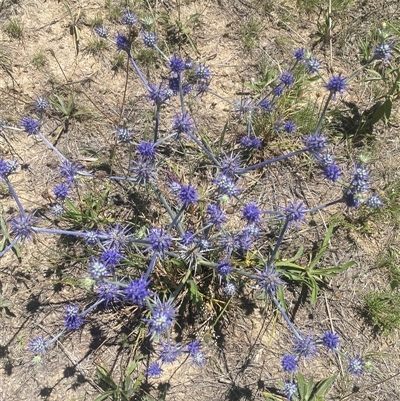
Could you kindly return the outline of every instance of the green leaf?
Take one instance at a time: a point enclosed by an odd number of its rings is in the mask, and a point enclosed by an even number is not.
[[[315,257],[311,262],[308,267],[309,270],[312,270],[322,257],[326,251],[334,228],[335,224],[336,223],[332,222],[329,227],[326,234],[323,242],[320,249]]]
[[[314,389],[315,397],[323,397],[329,390],[335,381],[337,377],[337,374],[336,374],[331,377],[321,381],[316,385]]]
[[[228,126],[228,122],[226,122],[220,136],[219,141],[219,152],[221,152],[222,147],[225,136]]]
[[[94,399],[94,401],[102,401],[113,395],[115,393],[112,391],[108,391],[106,392],[105,392],[99,396]]]

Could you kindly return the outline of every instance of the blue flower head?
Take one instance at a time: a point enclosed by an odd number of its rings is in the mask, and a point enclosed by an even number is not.
[[[175,54],[176,55],[173,55],[169,61],[169,65],[171,72],[178,74],[179,74],[185,70],[185,63],[180,57]]]
[[[331,331],[327,331],[323,334],[322,341],[323,345],[329,349],[327,350],[335,350],[338,348],[339,344],[339,338],[337,334]]]
[[[149,89],[148,98],[153,101],[153,105],[160,105],[165,103],[170,99],[172,95],[169,91],[164,88],[162,83],[159,85],[149,84]]]
[[[347,91],[348,90],[347,83],[347,79],[343,77],[342,77],[340,73],[339,75],[330,77],[329,81],[324,85],[333,95],[334,100],[336,98],[336,94],[339,94],[342,98],[343,94],[343,91]]]
[[[292,133],[296,130],[296,126],[294,122],[290,121],[286,121],[283,126],[283,130],[287,133],[291,134]]]
[[[111,269],[114,269],[120,262],[123,257],[118,248],[109,248],[111,249],[107,249],[101,254],[100,259],[100,261],[104,263],[105,265]]]
[[[282,95],[284,91],[284,87],[283,85],[279,85],[275,87],[274,87],[272,91],[272,93],[274,97],[278,97],[282,96]]]
[[[14,218],[10,222],[12,232],[16,239],[21,240],[27,239],[32,240],[31,233],[35,232],[34,231],[33,226],[39,219],[34,217],[34,213],[30,214],[23,215],[21,214]]]
[[[121,34],[117,34],[116,37],[116,45],[118,50],[121,51],[121,50],[126,52],[129,53],[130,51],[131,46],[131,42],[129,40],[125,35]]]
[[[295,372],[298,368],[297,363],[298,359],[296,356],[289,354],[285,355],[284,355],[281,362],[282,367],[285,372],[291,373]]]
[[[357,376],[361,376],[364,370],[365,364],[365,363],[361,358],[360,356],[357,356],[353,358],[349,358],[349,360],[348,371],[352,374]]]
[[[124,296],[126,301],[141,307],[145,304],[146,298],[152,295],[152,292],[148,288],[150,281],[141,276],[138,280],[130,280],[129,284],[123,291]]]
[[[54,187],[53,192],[57,199],[64,200],[68,197],[69,193],[69,186],[68,186],[64,184],[59,184]]]
[[[182,352],[182,347],[178,344],[173,344],[169,341],[165,342],[160,342],[161,348],[159,355],[160,353],[160,358],[163,364],[164,363],[172,363],[179,357]]]
[[[293,54],[295,59],[298,61],[302,61],[305,57],[305,50],[302,48],[298,48],[300,49],[296,49]]]
[[[132,26],[137,23],[137,16],[132,11],[128,10],[124,12],[121,18],[121,22],[123,25]]]
[[[279,78],[280,82],[286,87],[290,87],[292,86],[294,82],[294,78],[293,74],[289,71],[284,71],[280,74]]]
[[[110,302],[120,302],[121,299],[123,294],[122,293],[120,286],[116,283],[104,282],[98,282],[98,284],[94,291],[98,294],[98,299],[104,301],[104,304],[106,308],[109,306]]]
[[[76,330],[80,329],[84,322],[84,319],[80,316],[79,307],[79,306],[74,304],[70,304],[65,307],[64,314],[64,325],[66,329],[71,330]]]
[[[264,99],[259,102],[258,107],[263,111],[271,113],[274,109],[274,107],[271,102],[267,99]]]
[[[27,347],[30,350],[37,355],[42,355],[48,351],[49,347],[49,342],[45,340],[45,338],[40,336],[36,337],[31,340],[30,341]]]
[[[243,216],[247,221],[249,223],[254,223],[262,221],[260,217],[261,211],[258,207],[255,202],[251,202],[246,206],[242,209]]]
[[[155,147],[153,142],[143,141],[137,146],[137,151],[143,160],[144,159],[154,160],[156,153],[156,147]]]
[[[288,399],[290,401],[298,394],[298,386],[296,382],[295,381],[287,380],[286,380],[282,391],[283,393]]]
[[[374,50],[373,59],[379,59],[383,61],[384,62],[388,62],[389,58],[392,56],[393,48],[393,43],[391,42],[381,42],[380,44],[376,46]]]
[[[221,225],[227,221],[227,218],[221,209],[215,204],[208,204],[206,208],[206,212],[210,216],[208,220],[207,219],[207,224],[212,224],[219,228],[221,227]]]
[[[40,127],[40,125],[38,121],[33,119],[29,117],[23,117],[22,120],[21,124],[23,128],[28,134],[29,135],[33,135],[38,134]]]
[[[165,258],[165,253],[172,243],[172,237],[164,230],[160,228],[150,228],[149,233],[147,239],[150,243],[150,246],[145,250],[152,250],[157,253],[162,257]]]
[[[34,107],[37,112],[40,113],[49,108],[50,106],[50,105],[45,97],[37,97],[35,101],[35,103]]]
[[[325,177],[329,180],[333,182],[336,182],[339,178],[341,174],[341,172],[340,167],[335,164],[331,164],[324,166],[323,170]]]
[[[195,73],[195,77],[199,80],[204,80],[208,81],[211,77],[211,72],[210,70],[207,66],[203,65],[199,65],[196,70]]]
[[[196,204],[198,200],[197,193],[196,189],[193,186],[189,185],[182,185],[179,192],[178,197],[182,205],[186,207]]]
[[[151,377],[156,377],[160,376],[163,371],[159,363],[157,362],[155,362],[149,366],[146,372],[147,372],[147,375]]]
[[[117,127],[116,130],[117,137],[120,142],[126,143],[130,142],[133,136],[133,132],[124,127],[120,126],[122,127]]]
[[[106,38],[107,38],[108,33],[108,29],[101,25],[96,25],[94,28],[95,33],[101,38],[105,39]]]
[[[233,153],[230,155],[225,155],[219,160],[221,168],[221,172],[225,175],[231,177],[235,176],[237,174],[241,167],[241,158],[239,153],[238,152],[235,156]]]
[[[83,167],[78,163],[73,163],[67,160],[64,160],[61,164],[59,168],[59,170],[60,174],[64,177],[69,185],[73,185],[75,182],[76,177],[79,173],[79,172],[83,171]]]
[[[157,37],[154,33],[147,31],[142,31],[141,34],[142,40],[145,46],[145,47],[150,48],[154,47],[157,43]]]
[[[285,213],[285,217],[289,223],[290,224],[294,223],[293,224],[297,227],[299,222],[305,222],[305,218],[306,210],[301,202],[293,202],[289,201],[287,207],[281,207],[281,210]]]
[[[318,73],[320,69],[320,64],[318,60],[314,58],[308,58],[305,62],[305,64],[306,72],[311,75],[315,73]]]
[[[218,273],[219,274],[223,277],[226,277],[232,271],[232,267],[229,263],[229,262],[225,260],[223,261],[218,262],[216,269]]]
[[[168,331],[174,322],[176,315],[176,310],[173,304],[173,300],[169,298],[166,302],[161,301],[157,295],[154,301],[149,304],[149,306],[151,313],[151,317],[147,319],[144,319],[150,326],[149,334],[151,334],[152,338],[158,338],[162,334]]]
[[[366,204],[370,207],[375,209],[384,206],[384,202],[381,200],[377,194],[373,194],[368,200],[367,198]]]
[[[277,272],[274,267],[269,267],[265,265],[263,270],[255,269],[257,273],[258,278],[257,279],[258,285],[262,287],[266,295],[274,296],[276,292],[280,286],[284,285],[284,281],[281,278],[281,273]]]
[[[102,262],[98,259],[92,258],[90,264],[88,268],[90,275],[90,277],[96,281],[98,281],[106,277],[111,274],[110,273],[109,268]]]
[[[180,134],[184,133],[188,135],[192,134],[194,130],[194,123],[191,119],[189,113],[184,113],[186,114],[177,114],[174,118],[173,120],[172,131],[177,134],[175,135],[179,138]]]
[[[295,346],[294,345],[293,353],[299,357],[303,357],[307,359],[314,357],[317,353],[317,342],[313,339],[311,335],[306,335],[308,336],[302,336],[301,338],[297,338],[297,336],[294,340]]]
[[[133,172],[135,181],[139,184],[141,184],[146,185],[149,181],[153,181],[154,180],[156,175],[156,170],[155,172],[153,161],[148,159],[144,160],[142,159],[136,162],[133,162],[133,167],[129,168]]]
[[[317,153],[324,149],[326,147],[327,143],[327,139],[326,137],[321,135],[322,134],[311,134],[313,135],[305,136],[305,137],[303,141],[305,145],[308,149],[309,151]]]

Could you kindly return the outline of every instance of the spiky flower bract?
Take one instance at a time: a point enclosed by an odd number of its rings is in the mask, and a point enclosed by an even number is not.
[[[40,126],[39,122],[29,117],[23,117],[22,120],[21,124],[23,128],[28,134],[29,135],[34,135],[38,133],[40,128]]]
[[[108,33],[108,29],[101,25],[96,25],[94,28],[95,33],[101,38],[105,39],[106,38],[107,38]]]
[[[84,319],[78,314],[80,314],[79,310],[79,306],[74,304],[70,304],[65,307],[64,314],[64,325],[66,329],[71,330],[76,330],[80,329],[84,322]]]
[[[155,147],[153,142],[145,141],[141,141],[137,147],[137,151],[143,160],[144,159],[154,160],[156,153],[156,147]]]
[[[146,298],[152,295],[152,292],[148,288],[150,281],[141,276],[138,280],[130,280],[127,287],[122,291],[125,297],[125,300],[141,307],[145,304]]]
[[[232,271],[232,267],[229,263],[228,261],[224,260],[219,262],[218,261],[216,268],[217,272],[223,277],[225,277]]]
[[[302,48],[298,48],[300,49],[296,49],[293,54],[295,59],[298,61],[302,61],[305,57],[305,50]]]
[[[49,344],[44,337],[40,336],[36,337],[31,340],[30,341],[27,348],[37,355],[42,355],[46,352],[47,352],[49,348]]]
[[[290,224],[294,224],[297,228],[299,223],[300,222],[305,222],[305,217],[307,210],[304,208],[303,203],[299,202],[293,202],[289,201],[288,206],[284,207],[281,207],[281,209],[284,213],[286,218],[289,223]]]
[[[99,233],[96,231],[88,231],[86,232],[85,233],[84,238],[87,244],[90,245],[94,245],[100,242]]]
[[[298,368],[297,363],[298,359],[296,356],[289,354],[285,355],[284,355],[281,362],[282,367],[285,372],[291,373],[295,372]]]
[[[238,154],[224,155],[220,160],[219,159],[221,172],[225,175],[229,177],[233,177],[237,174],[241,167],[241,158],[239,152]]]
[[[161,301],[158,295],[154,299],[149,305],[151,313],[151,317],[144,320],[150,324],[149,334],[150,334],[152,338],[158,338],[164,333],[168,331],[174,322],[176,315],[176,311],[171,298],[166,301]]]
[[[283,393],[288,399],[290,401],[298,394],[298,386],[296,382],[290,380],[286,380],[282,391]]]
[[[212,224],[219,228],[221,227],[221,225],[227,221],[227,218],[221,209],[215,204],[208,204],[206,208],[206,213],[210,216],[208,220],[207,219],[207,223]]]
[[[45,97],[37,97],[35,101],[35,103],[34,107],[37,112],[40,113],[49,108],[50,106],[50,105]]]
[[[322,342],[324,346],[328,348],[330,350],[335,350],[338,348],[339,342],[339,338],[337,334],[331,331],[326,331],[323,336],[322,338]]]
[[[332,164],[324,166],[323,170],[325,177],[329,180],[333,182],[335,182],[340,178],[341,172],[340,167],[335,164]]]
[[[100,260],[108,267],[113,270],[120,262],[122,260],[123,256],[119,250],[118,248],[109,248],[111,249],[106,249],[100,256]]]
[[[224,293],[230,297],[234,296],[238,290],[236,285],[234,282],[230,281],[225,284],[225,285],[222,289]]]
[[[186,207],[196,204],[198,199],[196,190],[193,186],[189,185],[182,185],[179,192],[178,197],[182,205]]]
[[[141,35],[144,46],[150,48],[154,47],[157,43],[157,37],[154,33],[146,31],[142,31],[144,32],[141,32]]]
[[[321,135],[322,134],[313,134],[311,135],[305,136],[303,141],[307,148],[311,151],[317,153],[324,149],[326,147],[327,143],[327,139],[326,137]]]
[[[294,122],[290,121],[286,121],[283,126],[283,130],[287,133],[291,134],[292,133],[296,130],[296,124]]]
[[[102,241],[103,245],[109,248],[114,248],[118,250],[125,248],[130,244],[133,236],[130,233],[130,226],[128,225],[124,226],[120,224],[116,224],[109,227],[102,232]]]
[[[196,70],[195,73],[195,77],[200,80],[209,80],[211,77],[211,72],[209,68],[207,66],[203,65],[199,65]]]
[[[128,53],[130,52],[131,44],[131,43],[127,37],[125,35],[121,34],[117,34],[116,37],[116,45],[118,50],[120,51],[124,51]]]
[[[147,250],[152,250],[157,253],[162,257],[165,258],[165,253],[172,243],[172,237],[166,231],[161,228],[150,228],[149,233],[147,240],[151,243]]]
[[[126,143],[131,141],[133,137],[133,132],[124,127],[121,126],[116,128],[117,137],[120,142]]]
[[[27,239],[32,240],[31,233],[35,232],[34,231],[33,226],[39,219],[34,217],[34,213],[30,214],[24,214],[26,215],[21,214],[14,218],[10,222],[12,232],[16,239],[21,240]]]
[[[153,105],[160,105],[165,103],[170,99],[172,95],[169,91],[164,88],[162,83],[158,85],[153,84],[149,83],[149,89],[148,98],[153,101]]]
[[[294,82],[294,78],[293,74],[289,71],[284,71],[280,74],[279,78],[280,82],[286,87],[290,87],[292,86]]]
[[[250,202],[249,204],[245,206],[242,210],[243,216],[247,221],[249,223],[254,223],[259,222],[261,221],[260,214],[261,216],[261,211],[258,207],[255,202]]]
[[[188,351],[191,358],[192,363],[200,367],[204,365],[206,361],[205,355],[203,353],[200,349],[200,341],[191,341],[187,346]]]
[[[128,10],[124,12],[121,18],[121,23],[128,26],[133,26],[137,21],[137,16],[132,11]]]
[[[224,174],[219,174],[214,180],[214,184],[217,186],[221,196],[227,195],[229,199],[240,194],[242,190],[241,188],[238,188],[234,180]]]
[[[264,111],[267,112],[271,113],[274,109],[274,107],[272,103],[267,99],[264,99],[259,102],[258,107]]]
[[[361,376],[364,370],[365,364],[365,363],[361,358],[360,356],[357,356],[353,358],[349,358],[348,371],[352,374],[357,376]]]
[[[64,184],[59,184],[54,187],[53,192],[57,199],[64,200],[66,199],[69,194],[69,186],[68,186]]]
[[[180,57],[175,54],[175,55],[172,56],[169,61],[169,66],[171,71],[177,74],[179,74],[185,70],[185,63]]]
[[[92,258],[91,262],[88,268],[90,275],[91,278],[97,281],[102,279],[110,274],[108,267],[102,262],[98,259]]]
[[[98,299],[104,301],[104,306],[107,308],[111,302],[120,302],[123,295],[120,287],[117,283],[103,282],[98,282],[95,291],[98,295]]]
[[[194,131],[194,123],[191,119],[189,113],[184,113],[186,114],[178,114],[174,117],[173,121],[172,130],[176,135],[179,138],[180,134],[184,133],[188,135],[192,134]]]
[[[133,172],[134,179],[138,184],[145,185],[149,182],[155,180],[156,175],[156,171],[154,167],[153,161],[148,159],[142,159],[136,162],[133,162],[133,166],[129,169]]]
[[[73,163],[67,160],[64,160],[60,165],[59,170],[60,174],[64,177],[69,185],[72,186],[75,182],[77,176],[83,169],[83,167],[78,163]]]
[[[294,340],[295,345],[293,350],[293,354],[297,355],[300,359],[300,357],[304,357],[305,359],[309,359],[313,357],[317,354],[318,349],[317,348],[317,343],[313,338],[311,334],[310,334],[306,336],[301,336],[301,338],[296,337]]]
[[[182,347],[178,344],[173,344],[169,341],[165,342],[160,342],[161,348],[160,352],[159,353],[162,363],[172,363],[179,357],[182,352]]]
[[[7,162],[0,158],[0,180],[4,180],[9,174],[9,167]]]
[[[373,59],[379,59],[383,61],[384,62],[388,62],[389,58],[392,56],[393,48],[393,43],[389,42],[381,42],[380,44],[376,46],[374,50]]]
[[[341,76],[341,72],[339,75],[334,76],[330,77],[330,78],[326,84],[324,85],[327,89],[329,91],[333,94],[333,98],[335,99],[337,94],[338,94],[343,97],[343,92],[348,90],[347,83],[347,79]]]
[[[266,295],[274,296],[277,290],[280,286],[284,285],[284,281],[281,278],[281,273],[277,272],[274,267],[269,267],[265,265],[263,270],[255,269],[257,273],[257,282],[260,287],[264,290]]]
[[[151,377],[156,377],[160,376],[163,371],[163,370],[158,362],[155,362],[149,366],[146,372],[147,372],[147,375]]]
[[[305,63],[306,72],[311,75],[315,73],[318,73],[320,69],[320,63],[317,59],[313,58],[310,58],[306,60]]]

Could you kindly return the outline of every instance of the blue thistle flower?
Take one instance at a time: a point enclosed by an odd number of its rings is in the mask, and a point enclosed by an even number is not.
[[[187,207],[191,205],[197,204],[198,199],[196,190],[193,186],[189,185],[182,185],[179,192],[178,196],[181,203],[183,206]]]
[[[214,180],[213,182],[218,188],[221,196],[227,195],[230,200],[233,196],[237,196],[242,190],[243,189],[237,187],[235,181],[231,178],[227,176],[224,174],[219,174]]]
[[[251,203],[244,207],[242,211],[243,215],[243,216],[247,221],[249,223],[254,223],[259,222],[261,221],[260,217],[261,213],[261,211],[255,203],[256,202],[251,202]]]
[[[287,380],[286,380],[282,391],[283,393],[288,399],[290,401],[298,394],[298,386],[296,382],[295,381]]]
[[[45,340],[45,338],[41,336],[37,337],[36,337],[31,340],[30,341],[27,347],[30,350],[37,355],[42,355],[48,351],[49,347],[49,342]]]
[[[78,163],[72,163],[68,160],[64,160],[61,164],[59,168],[59,172],[66,180],[69,185],[72,186],[75,182],[76,177],[79,173],[79,172],[83,171],[83,167]]]
[[[157,362],[155,362],[149,366],[146,372],[147,372],[147,375],[151,377],[156,377],[160,376],[163,371],[159,363]]]
[[[296,337],[294,340],[295,346],[294,345],[293,353],[299,357],[303,357],[307,359],[314,357],[317,353],[317,344],[310,334],[306,336],[299,338]]]
[[[94,28],[95,33],[101,38],[106,39],[108,35],[108,31],[105,27],[100,25],[96,25]]]
[[[152,292],[148,288],[150,281],[145,279],[143,275],[139,279],[135,280],[130,280],[128,285],[123,291],[124,296],[126,301],[132,303],[141,307],[145,304],[146,298],[152,295]]]
[[[311,75],[315,73],[318,73],[320,69],[320,64],[318,60],[314,58],[308,58],[305,62],[305,68],[307,73]]]
[[[123,257],[123,255],[119,252],[118,248],[112,248],[105,250],[100,256],[100,261],[105,264],[105,265],[111,269],[113,269],[119,264]]]
[[[323,345],[329,349],[329,350],[333,350],[333,351],[337,349],[339,344],[339,338],[337,334],[331,331],[327,331],[323,334],[322,341]]]
[[[386,63],[392,55],[393,47],[393,43],[391,42],[381,42],[380,44],[376,46],[374,50],[373,59],[379,59]]]
[[[241,146],[250,150],[253,149],[257,149],[261,147],[261,140],[258,138],[249,136],[245,135],[247,136],[242,137],[239,142]]]
[[[177,138],[181,135],[180,134],[184,133],[188,135],[192,134],[194,131],[194,123],[191,119],[189,113],[184,113],[186,114],[178,114],[174,117],[173,121],[172,130],[176,134]]]
[[[353,358],[349,358],[348,364],[349,363],[348,367],[348,371],[352,374],[357,376],[361,376],[364,370],[365,364],[365,363],[361,358],[360,356],[357,356]]]
[[[294,132],[296,130],[296,126],[294,122],[290,121],[286,121],[283,125],[283,129],[286,133],[290,134]]]
[[[207,220],[207,224],[213,224],[218,228],[222,227],[220,226],[227,221],[227,218],[223,212],[217,205],[213,204],[208,204],[206,208],[206,213],[210,215],[209,219]]]
[[[137,151],[143,159],[147,159],[154,160],[156,153],[156,148],[153,142],[143,141],[137,146]]]
[[[235,295],[237,291],[237,287],[234,282],[230,281],[226,283],[222,290],[223,290],[224,293],[230,297],[234,296]]]
[[[303,203],[299,202],[293,202],[289,201],[287,207],[281,207],[280,209],[285,212],[285,217],[289,223],[290,224],[294,223],[293,224],[297,227],[299,222],[305,222],[305,215],[307,210],[304,208]]]
[[[175,54],[174,54],[169,61],[169,67],[171,71],[172,72],[178,74],[178,75],[185,70],[185,63],[180,57]]]
[[[120,51],[124,51],[128,53],[130,52],[131,44],[131,43],[127,37],[125,35],[121,34],[117,34],[116,37],[116,45],[118,50]]]
[[[272,89],[272,93],[274,97],[278,97],[282,96],[282,95],[284,91],[284,86],[280,85],[277,86]]]
[[[59,184],[54,187],[53,192],[57,199],[64,200],[66,199],[69,194],[69,186],[68,186],[64,184]]]
[[[157,253],[162,257],[165,258],[165,253],[167,249],[171,246],[172,242],[172,237],[164,230],[160,228],[150,228],[149,235],[146,239],[150,242],[150,246],[146,250],[152,250]]]
[[[178,344],[171,344],[169,340],[165,343],[160,341],[161,348],[160,352],[159,352],[162,363],[172,363],[179,357],[182,352],[181,346]]]
[[[196,238],[196,237],[191,230],[187,230],[183,235],[180,242],[184,247],[187,247],[193,244]]]
[[[269,267],[265,265],[263,270],[255,269],[257,273],[257,282],[260,287],[262,287],[266,294],[273,297],[280,286],[284,285],[284,281],[281,280],[281,274],[273,267]]]
[[[339,75],[330,77],[328,81],[324,86],[333,94],[333,98],[335,99],[338,92],[341,97],[343,96],[343,91],[347,91],[348,90],[346,78],[342,77],[340,72],[340,74]]]
[[[64,214],[64,209],[62,205],[60,204],[55,204],[50,207],[50,211],[51,215],[52,215],[57,218],[58,217],[62,216],[63,212]]]
[[[267,112],[271,113],[274,109],[274,107],[271,102],[267,99],[263,99],[258,103],[258,107],[264,111]]]
[[[170,77],[168,81],[168,86],[170,90],[171,90],[174,95],[177,95],[179,92],[179,83],[180,81],[178,77]]]
[[[86,232],[85,233],[84,238],[87,244],[90,245],[95,245],[100,242],[99,233],[96,231],[88,231]]]
[[[4,180],[9,174],[9,167],[8,162],[7,162],[0,158],[0,180]]]
[[[229,275],[233,268],[232,267],[229,263],[228,261],[224,260],[217,263],[216,269],[218,273],[219,274],[223,277],[225,278],[228,274]]]
[[[300,49],[296,49],[293,54],[295,59],[298,61],[302,61],[305,57],[305,50],[302,48],[298,48]]]
[[[305,136],[304,140],[303,141],[305,145],[308,149],[310,151],[317,153],[324,149],[326,147],[327,143],[327,139],[326,137],[321,135],[322,134],[312,134],[314,135]]]
[[[19,165],[17,161],[17,160],[12,159],[6,162],[8,170],[9,171],[5,174],[9,175],[15,173]],[[0,178],[1,180],[1,175]]]
[[[166,302],[161,301],[157,295],[154,301],[150,303],[149,307],[151,312],[151,317],[148,319],[144,319],[144,321],[148,322],[150,326],[149,334],[151,334],[152,338],[158,337],[162,334],[169,330],[175,320],[176,312],[175,308],[173,305],[173,300],[169,298]]]
[[[34,231],[33,226],[39,219],[34,217],[34,212],[33,214],[19,215],[10,221],[12,232],[16,239],[21,240],[27,239],[32,240],[31,233],[35,232]]]
[[[384,206],[384,202],[381,200],[377,194],[373,194],[366,202],[367,206],[368,206],[372,208],[379,208],[383,206]]]
[[[34,107],[36,111],[40,113],[44,111],[50,107],[50,105],[45,97],[37,97],[35,101],[35,103]]]
[[[76,330],[80,329],[84,322],[84,319],[80,316],[79,315],[79,306],[74,304],[70,304],[65,307],[64,314],[64,325],[66,329],[71,330]]]
[[[292,86],[294,82],[294,78],[293,74],[289,71],[284,71],[280,74],[279,78],[280,82],[286,87],[290,87]]]
[[[90,276],[90,277],[96,281],[98,281],[110,275],[110,273],[108,267],[102,262],[98,259],[92,258],[90,264],[88,268]]]
[[[172,95],[172,93],[171,93],[164,88],[163,87],[162,83],[159,85],[149,84],[149,89],[148,98],[153,101],[153,105],[160,105],[165,103],[169,100]]]
[[[192,363],[200,367],[204,365],[206,361],[206,359],[203,353],[200,349],[200,341],[191,341],[187,346],[188,351],[190,358],[191,356]]]
[[[104,300],[104,306],[107,308],[111,301],[112,302],[120,302],[121,299],[123,295],[120,286],[117,284],[112,283],[108,282],[98,282],[95,291],[98,295],[98,299],[100,300]]]
[[[142,31],[141,34],[142,40],[145,46],[145,47],[150,48],[154,47],[157,43],[157,37],[154,33],[147,31]]]
[[[130,142],[133,136],[133,132],[124,127],[121,126],[116,128],[117,137],[119,141],[125,143]]]
[[[115,248],[119,251],[120,249],[128,246],[131,242],[133,235],[129,234],[130,228],[129,226],[123,226],[119,224],[114,224],[116,225],[111,226],[105,230],[102,234],[103,238],[102,239],[103,245],[109,248]]]
[[[124,12],[121,18],[121,22],[123,25],[132,26],[137,23],[137,16],[132,11],[128,10]]]
[[[339,178],[341,174],[341,172],[340,167],[335,164],[330,164],[325,166],[324,165],[323,171],[326,178],[333,182],[336,182]]]
[[[346,206],[351,207],[356,207],[360,206],[361,202],[358,196],[358,194],[356,194],[350,191],[345,196],[345,200]]]
[[[235,156],[233,153],[230,155],[226,155],[219,159],[221,172],[226,176],[231,177],[235,176],[237,173],[241,168],[241,158],[239,153],[238,152]]]
[[[208,81],[211,77],[211,72],[210,70],[207,66],[203,65],[199,65],[196,70],[195,73],[195,77],[199,80],[204,80]]]
[[[284,355],[281,362],[282,367],[285,372],[291,373],[295,372],[298,368],[297,363],[298,360],[297,357],[289,354],[285,355]]]
[[[148,181],[153,181],[155,178],[156,172],[154,168],[153,162],[150,160],[144,160],[142,159],[137,162],[133,162],[133,167],[129,168],[134,174],[134,178],[137,183],[140,184],[146,185]]]
[[[21,124],[23,128],[28,134],[29,135],[34,135],[38,133],[40,128],[40,125],[38,121],[33,119],[29,117],[23,117],[21,123]]]

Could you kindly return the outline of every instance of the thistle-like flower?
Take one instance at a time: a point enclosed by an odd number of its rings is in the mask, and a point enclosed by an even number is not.
[[[149,235],[146,239],[150,242],[150,246],[145,250],[152,250],[157,253],[163,258],[165,258],[165,253],[167,249],[171,246],[172,242],[172,237],[166,231],[161,228],[150,228]]]
[[[182,185],[179,191],[178,196],[179,199],[181,204],[186,207],[196,204],[198,199],[196,190],[193,186],[189,185]]]
[[[348,371],[352,374],[357,376],[361,376],[364,370],[365,364],[365,363],[361,358],[360,356],[357,356],[353,358],[349,358]]]
[[[141,34],[142,40],[145,46],[145,47],[150,48],[154,47],[157,43],[157,37],[154,33],[147,31],[142,31]]]
[[[137,16],[132,11],[128,10],[124,12],[121,18],[121,23],[130,27],[137,23]]]
[[[274,296],[276,292],[280,286],[284,285],[284,281],[281,278],[281,273],[277,272],[274,267],[269,267],[265,265],[263,270],[255,269],[257,273],[257,282],[260,287],[264,290],[266,295],[270,296]]]
[[[343,91],[347,91],[348,90],[347,83],[347,79],[341,76],[341,72],[339,75],[330,77],[329,81],[324,85],[333,95],[334,100],[336,98],[336,94],[339,94],[342,98],[343,94]]]
[[[117,137],[120,142],[126,143],[130,142],[133,136],[133,132],[124,127],[120,126],[122,127],[117,127],[116,130]]]
[[[280,74],[279,78],[280,82],[286,87],[290,87],[292,86],[294,82],[294,78],[293,74],[289,71],[284,71]]]
[[[171,72],[178,74],[178,75],[185,70],[185,63],[180,57],[175,54],[176,55],[173,55],[169,61],[169,65]]]
[[[306,72],[311,75],[315,73],[318,73],[320,69],[320,64],[318,60],[314,58],[308,58],[305,62],[305,64]]]
[[[306,360],[307,359],[314,357],[317,353],[317,343],[310,334],[297,339],[297,336],[294,340],[295,345],[293,350],[293,354],[297,355],[299,358],[303,356]]]
[[[258,207],[255,202],[251,202],[246,206],[242,209],[243,216],[247,221],[249,223],[254,223],[259,222],[261,221],[260,214],[261,216],[261,211]]]
[[[291,224],[293,223],[297,228],[299,223],[300,222],[305,222],[305,217],[307,210],[304,208],[303,203],[299,202],[293,202],[289,201],[287,207],[281,207],[280,209],[284,212],[285,216],[290,225]]]
[[[194,131],[194,123],[191,119],[188,113],[184,113],[186,114],[178,114],[174,117],[173,121],[172,130],[176,134],[177,138],[181,135],[180,134],[184,133],[188,135],[192,134]]]
[[[98,281],[110,275],[109,268],[102,262],[98,259],[92,258],[90,264],[88,268],[90,275],[90,277],[96,281]]]
[[[21,215],[21,214],[14,218],[10,222],[12,232],[16,239],[23,240],[27,239],[32,240],[31,233],[35,232],[34,231],[33,226],[39,219],[34,217],[34,213],[30,214]]]
[[[331,350],[335,351],[338,348],[339,344],[339,338],[337,334],[331,331],[327,331],[323,334],[322,341],[323,345],[329,349],[327,350]]]
[[[158,338],[162,334],[169,330],[175,320],[176,312],[172,299],[168,299],[166,302],[161,301],[157,294],[153,302],[149,302],[149,306],[151,313],[151,317],[143,320],[149,323],[150,327],[149,334],[154,338]]]
[[[104,26],[98,25],[97,24],[94,28],[95,33],[101,38],[106,39],[108,34],[108,30]]]
[[[292,355],[290,354],[286,354],[288,355],[284,355],[281,362],[282,367],[285,372],[291,373],[295,372],[298,368],[297,364],[298,360],[297,356]]]
[[[217,263],[216,269],[218,273],[219,274],[223,277],[225,278],[232,270],[232,267],[227,260],[224,260]]]
[[[207,221],[208,224],[213,224],[218,228],[222,227],[220,226],[227,221],[227,218],[221,209],[215,204],[208,204],[206,208],[206,212],[210,216],[208,220]]]
[[[157,362],[155,362],[149,366],[146,372],[147,372],[147,375],[151,377],[156,377],[160,376],[163,371],[159,363]]]
[[[120,51],[124,51],[128,53],[130,52],[131,44],[131,43],[127,37],[125,35],[121,34],[117,34],[116,37],[116,45],[118,50]]]
[[[39,122],[29,117],[23,117],[22,120],[21,124],[24,129],[28,134],[29,135],[34,135],[38,133],[40,128],[40,126]]]
[[[36,337],[31,340],[30,341],[27,347],[30,350],[37,355],[42,355],[48,351],[49,347],[49,343],[44,337],[40,336]]]
[[[145,304],[146,298],[152,295],[152,292],[148,288],[150,281],[141,276],[138,280],[130,280],[129,284],[123,291],[124,297],[125,295],[125,300],[141,307]]]
[[[305,50],[302,48],[298,48],[300,49],[296,49],[293,54],[295,59],[298,61],[302,61],[305,57]]]
[[[84,322],[84,319],[80,316],[79,307],[79,306],[74,304],[70,304],[65,307],[64,314],[64,325],[66,329],[71,330],[76,330],[80,329]]]

